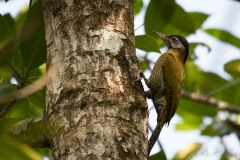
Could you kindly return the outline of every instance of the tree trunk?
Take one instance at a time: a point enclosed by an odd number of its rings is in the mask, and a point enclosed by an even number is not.
[[[47,85],[47,97],[44,118],[48,120],[53,121],[60,127],[64,128],[60,135],[52,138],[50,143],[52,152],[53,159],[60,160],[88,159],[92,160],[99,159],[127,159],[132,160],[147,159],[147,143],[148,113],[147,104],[143,94],[142,84],[139,80],[139,70],[138,61],[135,54],[135,46],[133,24],[133,1],[125,0],[52,0],[43,0],[43,4],[46,34],[47,48],[47,67],[48,69],[54,66],[56,75],[50,76],[50,80]]]

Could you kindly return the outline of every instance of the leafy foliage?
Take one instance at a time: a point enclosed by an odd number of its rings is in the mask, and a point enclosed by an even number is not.
[[[147,52],[160,52],[156,47],[156,43],[159,48],[164,46],[163,42],[157,38],[150,35],[153,35],[152,31],[157,31],[169,35],[178,34],[186,37],[196,32],[196,30],[202,30],[208,34],[226,43],[228,43],[238,48],[240,47],[239,42],[240,41],[238,37],[227,31],[220,29],[210,28],[212,29],[202,29],[202,26],[209,16],[208,14],[197,12],[187,12],[173,0],[151,0],[147,8],[145,16],[145,35],[136,36],[136,48],[140,49]],[[210,53],[211,49],[208,45],[201,42],[194,42],[190,44],[190,57],[187,61],[185,71],[185,76],[184,87],[183,89],[189,92],[196,92],[208,96],[216,98],[225,102],[236,106],[240,106],[239,96],[240,98],[240,77],[239,79],[240,71],[240,60],[234,60],[224,65],[224,70],[232,76],[233,80],[225,80],[218,75],[210,72],[205,72],[194,63],[198,58],[195,54],[195,48],[201,45],[207,47]],[[223,137],[231,133],[239,134],[236,130],[236,126],[238,123],[237,118],[233,119],[230,121],[223,121],[219,119],[219,113],[224,114],[222,111],[215,107],[187,99],[181,99],[177,113],[182,119],[182,121],[174,127],[178,130],[186,131],[197,130],[201,130],[201,134],[205,136],[216,137],[216,136]],[[201,148],[201,144],[194,143],[181,151],[180,151],[175,155],[174,159],[192,159],[197,151]],[[150,59],[146,61],[141,61],[142,70],[147,70],[152,65]],[[166,159],[159,153],[150,157],[150,159]],[[205,117],[211,119],[211,123],[206,125],[204,122]],[[221,159],[225,159],[226,155],[226,151],[222,155]],[[231,117],[228,112],[225,117]],[[229,113],[234,115],[236,113]],[[146,59],[149,56],[145,56]],[[153,42],[155,38],[155,42]]]
[[[159,49],[158,43],[156,41],[153,37],[154,36],[148,35],[140,35],[135,37],[136,43],[136,47],[139,49],[149,52],[160,52]]]
[[[45,35],[41,0],[37,0],[28,10],[21,11],[14,19],[10,14],[0,15],[0,28],[1,32],[0,37],[0,113],[10,105],[11,107],[9,111],[4,115],[6,118],[0,120],[0,134],[5,133],[8,128],[22,118],[37,117],[42,116],[43,108],[45,104],[45,90],[43,89],[31,95],[15,101],[5,102],[6,96],[10,95],[15,91],[33,82],[38,78],[45,74],[45,68],[46,54]],[[49,154],[47,150],[40,154],[28,146],[9,137],[0,136],[0,159],[19,160],[42,159],[42,155]]]
[[[234,60],[226,64],[225,63],[224,70],[228,73],[234,78],[238,78],[240,74],[240,60],[238,59],[236,60]]]
[[[159,159],[163,160],[167,160],[166,156],[163,150],[162,150],[156,154],[151,156],[149,159],[150,160],[159,160]]]
[[[142,0],[134,0],[134,15],[137,15],[141,10],[143,6],[143,4]]]
[[[1,154],[0,160],[6,160],[4,159],[13,160],[42,160],[43,157],[38,153],[35,151],[30,147],[25,144],[22,143],[15,140],[10,137],[6,136],[1,136],[0,139],[0,156]]]
[[[45,35],[44,24],[42,7],[41,2],[42,1],[39,1],[33,5],[30,9],[25,21],[21,32],[20,41],[20,51],[23,62],[28,71],[36,68],[45,63],[46,59],[46,54]]]
[[[174,0],[170,0],[168,1],[164,0],[160,1],[156,0],[152,0],[149,4],[145,17],[145,29],[146,33],[150,34],[154,30],[168,35],[175,34],[180,34],[183,36],[185,36],[195,32],[195,30],[201,26],[203,22],[207,19],[208,15],[207,15],[203,13],[194,12],[192,13],[188,13],[182,9],[179,5],[176,4]],[[184,21],[182,21],[183,16],[184,17]],[[189,23],[184,23],[187,22]]]
[[[201,148],[201,144],[199,143],[193,143],[189,145],[185,148],[177,153],[173,159],[176,160],[182,159],[187,160],[191,159],[195,156],[197,155],[197,151]]]
[[[232,34],[226,31],[219,29],[205,29],[204,31],[207,33],[224,42],[229,43],[234,46],[240,48],[240,44],[239,43],[240,39]]]
[[[8,103],[2,103],[2,97],[6,96],[19,89],[30,84],[40,77],[45,74],[46,64],[45,66],[46,54],[45,35],[41,0],[32,0],[29,9],[21,11],[16,17],[11,17],[11,14],[0,15],[0,112],[3,111]],[[188,37],[196,32],[196,30],[201,30],[214,37],[224,42],[234,46],[240,48],[239,37],[225,30],[213,28],[209,29],[202,29],[202,26],[209,16],[205,13],[197,12],[187,12],[173,0],[151,0],[147,7],[146,13],[144,19],[146,35],[137,35],[135,38],[137,48],[146,52],[155,52],[160,53],[160,47],[164,47],[164,43],[154,35],[152,31],[157,31],[169,35],[177,34]],[[201,42],[192,42],[190,45],[190,57],[186,64],[186,74],[184,90],[191,92],[195,92],[213,97],[217,99],[236,106],[240,106],[239,96],[240,98],[240,60],[236,59],[225,64],[224,68],[227,73],[231,75],[232,80],[225,80],[216,74],[204,71],[194,63],[199,58],[194,54],[195,48],[201,45],[205,46],[210,50],[209,46]],[[186,131],[199,130],[203,136],[214,137],[223,137],[231,133],[239,136],[238,121],[239,115],[235,113],[226,113],[212,106],[186,99],[181,99],[177,113],[182,118],[182,122],[175,126],[177,130]],[[40,117],[45,104],[45,90],[43,89],[31,95],[13,102],[10,111],[0,121],[0,133],[4,133],[8,127],[15,123],[22,118],[35,117]],[[48,150],[36,151],[22,143],[16,141],[9,137],[0,136],[0,159],[42,159],[42,155],[46,154],[49,155]],[[179,151],[173,159],[191,159],[201,148],[202,144],[194,143]],[[143,0],[134,0],[134,15],[139,14],[143,7]],[[150,157],[151,160],[160,159],[167,159],[164,151],[162,150],[158,153]],[[147,56],[140,62],[143,70],[147,70],[151,64]],[[218,114],[225,114],[226,120],[219,118]],[[204,124],[204,118],[210,119],[210,124]],[[221,159],[226,159],[227,153],[223,152]]]

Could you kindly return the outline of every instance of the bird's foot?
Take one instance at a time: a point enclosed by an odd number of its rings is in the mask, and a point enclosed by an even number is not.
[[[151,91],[149,90],[147,91],[145,91],[144,94],[145,97],[150,99],[151,97]]]
[[[142,70],[140,73],[140,77],[144,79],[145,83],[148,87],[149,89],[150,87],[150,83],[149,79],[146,78]]]

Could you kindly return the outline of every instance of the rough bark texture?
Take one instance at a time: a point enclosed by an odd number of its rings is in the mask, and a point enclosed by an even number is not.
[[[56,66],[56,74],[50,77],[50,80],[47,86],[47,101],[44,117],[60,125],[64,130],[61,136],[52,139],[51,144],[53,159],[59,160],[62,159],[67,160],[82,159],[86,160],[105,159],[147,159],[147,129],[148,115],[147,104],[143,95],[143,90],[141,82],[137,80],[139,76],[138,62],[135,53],[135,47],[133,25],[133,1],[124,0],[43,0],[44,15],[46,32],[47,50],[48,54],[47,59],[47,67]]]

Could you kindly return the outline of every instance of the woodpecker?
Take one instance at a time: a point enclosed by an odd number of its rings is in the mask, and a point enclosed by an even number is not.
[[[187,59],[189,50],[189,46],[188,42],[184,37],[177,35],[167,36],[161,33],[153,32],[158,36],[164,41],[168,48],[168,50],[160,56],[154,66],[151,74],[149,80],[145,77],[143,73],[141,75],[151,92],[146,92],[146,97],[151,97],[158,116],[157,119],[157,124],[149,140],[148,145],[148,155],[149,155],[154,145],[158,138],[162,128],[164,124],[169,125],[171,119],[174,115],[178,106],[180,96],[184,78],[185,74],[184,69],[185,63]]]

